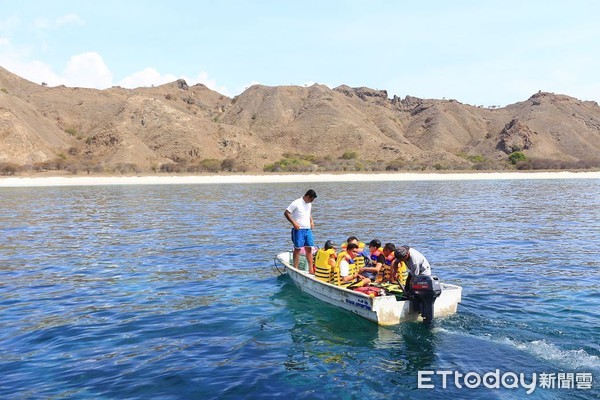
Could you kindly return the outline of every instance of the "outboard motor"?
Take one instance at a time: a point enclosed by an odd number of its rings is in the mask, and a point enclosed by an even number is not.
[[[416,311],[417,309],[422,316],[425,323],[429,324],[433,321],[434,307],[434,302],[440,295],[442,290],[440,281],[438,277],[434,276],[421,275],[412,278],[410,282],[410,296]]]

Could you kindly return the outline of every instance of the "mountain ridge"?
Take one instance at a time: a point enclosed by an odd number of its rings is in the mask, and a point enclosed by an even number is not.
[[[420,169],[514,169],[508,157],[515,152],[521,153],[525,159],[543,161],[538,166],[600,166],[600,108],[595,101],[584,101],[565,95],[540,92],[523,101],[502,107],[484,108],[461,103],[455,100],[422,99],[410,96],[389,98],[385,90],[342,85],[332,89],[318,84],[307,87],[254,85],[233,98],[221,95],[200,84],[189,86],[183,79],[155,87],[128,89],[117,87],[102,90],[61,86],[53,87],[32,83],[0,67],[0,163],[13,166],[13,170],[34,169],[68,169],[74,172],[120,172],[177,171],[183,172],[252,171],[334,171]]]

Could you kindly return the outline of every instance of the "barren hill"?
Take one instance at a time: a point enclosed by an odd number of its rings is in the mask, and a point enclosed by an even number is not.
[[[475,168],[500,169],[509,166],[509,155],[517,152],[533,165],[551,167],[600,166],[600,108],[596,102],[579,100],[568,96],[540,92],[521,102],[501,108],[485,108],[462,104],[454,100],[421,99],[412,97],[390,99],[386,91],[342,86],[333,89],[320,85],[308,87],[288,86],[270,87],[255,85],[232,99],[199,85],[189,86],[182,80],[152,88],[125,89],[117,87],[104,90],[46,86],[32,83],[0,68],[0,164],[8,173],[25,169],[68,169],[74,172],[186,171],[191,172],[228,170],[243,171],[282,170],[378,170],[428,168],[466,169]]]

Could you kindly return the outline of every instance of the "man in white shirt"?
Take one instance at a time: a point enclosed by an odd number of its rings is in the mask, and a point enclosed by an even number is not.
[[[293,256],[293,260],[294,268],[298,269],[299,261],[299,255],[302,248],[304,247],[309,268],[309,274],[315,274],[312,250],[314,245],[314,241],[312,233],[312,228],[314,228],[314,222],[312,216],[312,203],[317,197],[316,192],[310,188],[303,197],[297,199],[290,204],[284,212],[284,216],[293,226],[291,233],[292,241],[294,245]]]

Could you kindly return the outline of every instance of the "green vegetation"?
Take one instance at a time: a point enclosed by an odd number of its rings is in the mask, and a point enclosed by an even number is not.
[[[358,153],[355,151],[346,151],[340,158],[346,160],[358,159]]]
[[[590,169],[600,167],[600,162],[591,160],[571,162],[539,159],[524,159],[518,154],[511,157],[517,160],[515,164],[499,160],[492,160],[480,155],[474,155],[458,154],[471,163],[450,164],[439,162],[410,162],[400,158],[389,160],[376,160],[360,159],[355,152],[346,152],[343,156],[333,160],[331,156],[322,157],[295,153],[285,153],[283,158],[273,163],[266,164],[263,168],[263,172],[356,172],[360,171],[373,172],[418,171],[474,170],[478,171],[485,170],[504,170],[513,168],[513,165],[518,169]]]
[[[492,160],[479,156],[471,156],[472,163],[449,164],[445,162],[410,161],[399,158],[388,160],[379,160],[359,159],[358,154],[346,157],[318,156],[310,154],[285,153],[282,159],[263,166],[263,171],[276,173],[339,172],[373,172],[471,170],[505,170],[509,169],[528,170],[587,170],[600,168],[600,160],[579,160],[573,161],[527,158],[521,152],[515,152],[506,160]],[[0,175],[17,175],[23,172],[64,171],[72,174],[87,173],[137,174],[149,171],[131,163],[124,163],[108,166],[91,159],[85,159],[83,150],[72,146],[64,153],[58,153],[55,159],[33,164],[19,165],[12,163],[0,163]],[[176,161],[152,166],[149,170],[156,173],[190,173],[194,174],[230,172],[234,173],[247,172],[251,167],[243,161],[232,158],[219,159],[213,158],[200,159],[196,157],[187,159],[171,156]]]
[[[473,163],[481,163],[486,161],[486,159],[484,156],[480,155],[470,155],[463,153],[459,153],[458,156],[467,160]]]
[[[1,88],[0,91],[5,92],[3,93],[8,94],[8,90],[5,88]]]
[[[263,172],[306,172],[315,170],[314,165],[311,161],[297,158],[284,158],[271,164],[264,165]]]
[[[185,160],[178,160],[177,162],[161,164],[160,166],[155,166],[151,169],[156,172],[177,173],[199,173],[238,172],[246,172],[247,166],[240,164],[237,160],[229,158],[223,159],[224,160],[209,158],[207,159],[203,159],[199,161],[191,163]]]
[[[15,164],[2,162],[1,164],[0,162],[0,175],[14,175],[19,171],[19,167]]]
[[[64,131],[68,134],[72,136],[77,136],[77,130],[75,128],[71,127],[64,130]]]
[[[519,151],[515,151],[510,154],[508,158],[509,162],[513,165],[515,165],[520,162],[523,162],[527,160],[527,158],[523,153]]]
[[[386,171],[399,171],[403,169],[404,167],[404,162],[400,159],[395,159],[397,160],[393,160],[388,163],[385,168]]]

